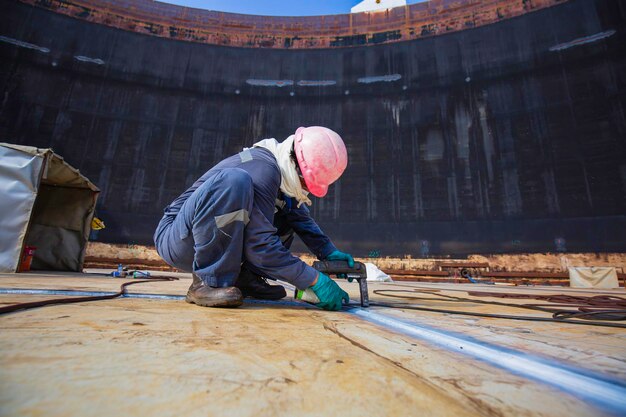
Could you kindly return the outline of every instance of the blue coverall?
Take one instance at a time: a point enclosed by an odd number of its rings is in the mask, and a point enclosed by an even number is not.
[[[193,272],[211,287],[233,286],[242,266],[262,276],[286,281],[301,289],[309,287],[319,273],[289,252],[294,230],[318,259],[324,259],[337,249],[312,218],[306,205],[297,206],[295,199],[286,196],[280,191],[281,173],[273,153],[264,148],[256,147],[243,151],[224,160],[205,173],[188,189],[167,207],[154,235],[155,245],[160,256],[169,264],[178,269]]]

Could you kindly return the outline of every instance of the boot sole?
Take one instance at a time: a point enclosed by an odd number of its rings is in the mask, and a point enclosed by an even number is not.
[[[286,297],[286,293],[285,295],[277,296],[269,296],[251,293],[246,293],[242,291],[244,298],[250,298],[264,300],[276,301],[282,299]]]
[[[281,286],[270,286],[273,288],[278,288],[279,290],[270,291],[263,293],[264,292],[255,291],[246,287],[241,287],[234,285],[241,291],[243,298],[250,298],[264,300],[276,301],[286,297],[287,295],[286,290]]]
[[[229,308],[241,306],[243,303],[243,299],[218,300],[207,300],[197,299],[187,294],[186,298],[186,302],[197,305],[205,307],[218,307]]]

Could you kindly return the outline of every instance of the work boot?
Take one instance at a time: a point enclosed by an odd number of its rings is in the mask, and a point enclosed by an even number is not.
[[[235,287],[210,287],[199,277],[195,274],[193,274],[193,282],[187,293],[186,302],[191,303],[206,307],[235,307],[240,306],[243,302],[243,297],[241,291]]]
[[[249,297],[258,299],[273,300],[278,300],[283,298],[286,296],[286,292],[283,286],[279,285],[270,285],[266,278],[254,273],[247,269],[242,268],[241,272],[234,285],[241,290],[244,297]]]

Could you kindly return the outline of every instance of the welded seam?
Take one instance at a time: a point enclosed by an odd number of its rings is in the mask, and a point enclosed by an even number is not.
[[[612,36],[617,32],[612,29],[607,31],[601,32],[591,35],[585,37],[577,38],[571,41],[555,45],[549,48],[549,51],[554,52],[563,50],[582,45],[595,42]]]
[[[75,55],[74,58],[79,61],[88,63],[92,63],[98,65],[104,65],[105,63],[106,62],[99,58],[93,58],[85,56],[79,55]]]
[[[439,386],[432,383],[427,379],[413,371],[403,366],[401,362],[392,359],[382,355],[342,333],[341,331],[337,329],[334,323],[330,323],[327,321],[323,321],[323,325],[324,329],[329,331],[352,344],[352,345],[373,355],[388,363],[415,378],[426,384],[437,391],[445,393],[445,391]],[[461,389],[461,394],[463,398],[473,404],[475,410],[483,415],[497,416],[502,414],[487,404],[472,396],[468,395],[463,391]]]
[[[31,295],[52,295],[75,296],[107,296],[116,294],[116,292],[102,291],[91,291],[69,290],[39,289],[24,289],[0,288],[0,294]],[[119,296],[119,298],[146,298],[161,299],[184,300],[185,296],[154,294],[148,294],[126,293]]]
[[[0,288],[0,294],[11,295],[40,295],[85,296],[107,296],[116,294],[116,292],[100,291],[59,290],[47,289],[26,289]],[[158,299],[183,301],[186,297],[183,295],[156,294],[147,293],[124,293],[117,298],[146,299]],[[315,308],[312,305],[305,303],[290,301],[275,301],[252,299],[244,299],[245,303],[264,305],[280,305]]]
[[[51,49],[16,39],[5,36],[0,36],[0,42],[4,42],[12,44],[19,47],[35,50],[42,53],[49,53]]]
[[[415,338],[426,341],[449,350],[475,358],[516,374],[560,389],[580,398],[581,397],[604,409],[621,414],[626,413],[626,387],[619,383],[603,379],[601,376],[591,376],[589,371],[564,366],[558,363],[502,347],[492,345],[482,342],[475,341],[461,335],[446,332],[369,311],[359,308],[351,308],[348,312],[366,320],[384,327]]]
[[[333,333],[339,337],[347,341],[353,345],[376,356],[385,361],[390,363],[395,366],[400,368],[415,377],[422,379],[419,375],[412,371],[406,368],[399,362],[393,360],[378,353],[374,351],[362,344],[350,338],[339,331],[334,324],[323,320],[323,325],[324,329],[329,331]]]

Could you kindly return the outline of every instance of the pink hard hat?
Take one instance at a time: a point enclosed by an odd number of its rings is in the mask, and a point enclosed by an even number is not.
[[[318,126],[298,128],[295,134],[294,148],[299,167],[307,187],[310,192],[317,197],[322,197],[327,194],[328,186],[338,179],[347,167],[347,152],[343,141],[337,133],[327,128]]]

